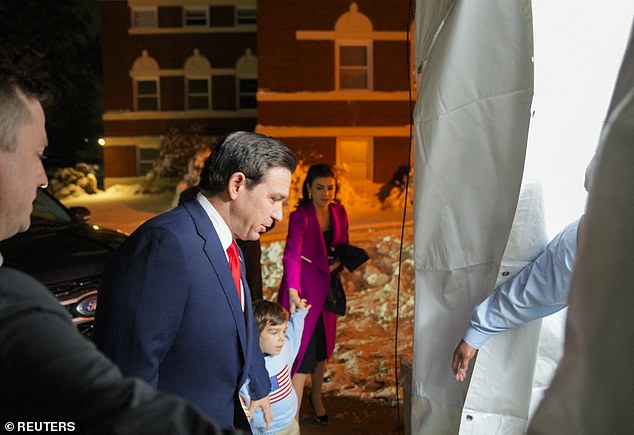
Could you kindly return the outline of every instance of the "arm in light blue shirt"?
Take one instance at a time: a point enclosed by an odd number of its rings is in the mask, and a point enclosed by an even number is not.
[[[579,219],[569,225],[549,242],[542,253],[531,263],[525,267],[513,278],[497,287],[485,300],[475,307],[464,340],[471,346],[478,349],[493,335],[524,324],[532,320],[552,314],[566,307],[574,262],[577,242],[577,232]]]

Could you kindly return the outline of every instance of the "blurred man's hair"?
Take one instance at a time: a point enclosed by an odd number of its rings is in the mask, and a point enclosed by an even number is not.
[[[19,127],[29,120],[29,113],[25,103],[25,98],[33,98],[44,104],[50,97],[42,83],[22,72],[8,65],[0,64],[0,150],[8,153],[16,150],[15,136]]]

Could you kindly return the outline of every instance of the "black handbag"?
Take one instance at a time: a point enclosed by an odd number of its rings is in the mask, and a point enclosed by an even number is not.
[[[346,309],[346,296],[341,279],[339,270],[336,269],[330,273],[330,282],[327,299],[324,304],[324,308],[340,316],[344,316]]]
[[[339,259],[343,266],[348,270],[352,272],[370,259],[367,253],[363,248],[357,247],[353,245],[347,244],[341,244],[334,249],[334,256]]]
[[[346,309],[346,297],[340,274],[341,266],[330,273],[330,283],[327,297],[324,308],[340,316],[344,316]],[[369,259],[367,252],[363,249],[349,244],[341,244],[332,250],[329,264],[338,259],[344,267],[350,271],[354,271]]]

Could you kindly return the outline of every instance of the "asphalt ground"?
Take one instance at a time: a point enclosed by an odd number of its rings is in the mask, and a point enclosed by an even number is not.
[[[325,395],[323,399],[328,412],[329,420],[328,425],[321,425],[315,422],[313,413],[308,400],[303,400],[300,412],[300,430],[302,435],[340,434],[345,435],[369,434],[384,435],[404,435],[404,406],[401,402],[398,408],[381,401],[366,401],[356,398],[343,396]],[[307,388],[304,393],[305,398],[309,397],[311,391]]]

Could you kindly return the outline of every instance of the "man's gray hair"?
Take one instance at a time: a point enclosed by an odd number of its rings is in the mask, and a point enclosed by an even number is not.
[[[15,141],[18,128],[29,120],[30,115],[25,103],[27,98],[34,98],[42,103],[46,101],[48,96],[41,83],[19,71],[8,66],[0,65],[0,151],[11,152],[15,151],[17,145]]]
[[[236,172],[242,172],[246,177],[249,189],[258,184],[269,169],[276,167],[287,168],[292,174],[297,166],[297,158],[293,152],[278,139],[252,132],[239,131],[228,134],[211,153],[201,173],[200,188],[213,195],[218,193],[225,189],[232,174]]]

